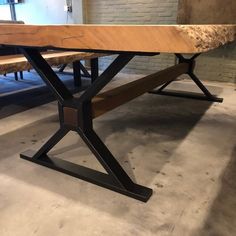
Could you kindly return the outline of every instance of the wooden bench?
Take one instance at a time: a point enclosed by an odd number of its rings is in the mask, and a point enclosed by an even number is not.
[[[6,56],[11,55],[20,54],[20,53],[17,48],[5,47],[7,46],[3,47],[0,46],[0,56]],[[22,21],[18,21],[4,20],[0,20],[0,24],[24,24],[24,22]],[[18,80],[18,71],[16,71],[15,73],[14,71],[15,80]],[[20,70],[19,72],[22,79],[23,78],[23,74]],[[6,76],[6,74],[3,75]]]
[[[98,58],[105,55],[104,54],[92,53],[79,52],[67,51],[47,51],[41,53],[50,66],[58,66],[62,65],[58,72],[62,72],[68,64],[72,63],[73,67],[74,83],[75,86],[81,86],[81,75],[82,77],[81,71],[83,72],[83,76],[87,77],[91,77],[92,82],[99,76],[98,69],[99,71],[98,64]],[[16,48],[6,47],[0,47],[0,75],[5,75],[8,73],[14,73],[15,77],[15,80],[18,80],[18,71],[20,74],[20,78],[23,79],[23,71],[27,71],[33,68],[32,67],[25,57],[21,54],[19,52]],[[90,60],[91,70],[90,74],[80,61],[82,60]],[[14,21],[0,20],[0,24],[24,24],[24,21]]]
[[[72,63],[73,65],[74,82],[75,86],[81,86],[81,75],[82,77],[81,71],[83,71],[86,76],[90,76],[93,82],[98,76],[98,58],[105,55],[104,54],[92,53],[81,52],[65,51],[48,51],[46,52],[42,52],[42,55],[47,62],[51,66],[57,66]],[[32,69],[32,67],[25,57],[21,54],[16,54],[14,55],[0,56],[0,74],[4,75],[8,73],[12,73],[21,72],[21,79],[23,75],[22,71],[26,71]],[[81,60],[91,60],[91,73],[89,74],[85,67],[82,65]]]

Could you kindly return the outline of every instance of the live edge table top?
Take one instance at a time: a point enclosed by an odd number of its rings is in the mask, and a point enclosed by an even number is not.
[[[102,51],[118,53],[123,52],[148,53],[200,53],[209,51],[236,40],[236,25],[149,25],[30,25],[8,24],[0,24],[0,45],[7,45],[37,47],[42,47],[64,49],[74,49],[82,51]]]

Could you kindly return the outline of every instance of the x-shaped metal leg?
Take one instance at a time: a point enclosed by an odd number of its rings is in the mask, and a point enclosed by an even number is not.
[[[171,90],[165,90],[166,87],[174,81],[174,80],[167,83],[162,86],[156,90],[149,92],[155,94],[171,96],[178,97],[188,98],[200,100],[204,100],[214,102],[223,102],[223,98],[219,98],[211,93],[203,84],[195,74],[194,75],[195,59],[201,54],[196,54],[192,57],[189,59],[184,58],[181,54],[176,54],[176,56],[179,60],[179,63],[188,63],[189,65],[188,75],[203,93],[202,95],[198,93],[194,93]]]
[[[31,49],[27,48],[22,50],[24,54],[37,72],[48,86],[58,101],[60,124],[60,128],[37,152],[27,151],[21,154],[21,158],[25,159],[50,168],[95,184],[112,190],[145,202],[152,196],[152,189],[139,185],[133,182],[98,136],[93,129],[92,115],[91,110],[91,100],[134,56],[130,54],[119,55],[114,61],[94,82],[79,98],[74,98],[70,92],[61,81],[36,49]],[[49,157],[48,152],[70,131],[77,132],[88,147],[106,171],[107,174],[62,160],[54,157]]]

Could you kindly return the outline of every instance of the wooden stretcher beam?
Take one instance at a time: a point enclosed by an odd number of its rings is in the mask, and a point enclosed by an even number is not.
[[[177,65],[170,67],[166,69],[145,77],[126,84],[110,90],[99,94],[92,100],[92,109],[93,119],[121,105],[126,103],[131,100],[149,91],[154,89],[159,86],[175,79],[179,76],[188,72],[189,68],[189,63],[182,63]]]
[[[96,52],[100,51],[111,52],[124,52],[157,53],[161,52],[166,53],[199,53],[208,51],[233,41],[236,39],[236,25],[52,25],[44,26],[12,24],[0,24],[0,45],[8,45],[55,48],[70,49],[77,49],[81,51],[89,51]]]

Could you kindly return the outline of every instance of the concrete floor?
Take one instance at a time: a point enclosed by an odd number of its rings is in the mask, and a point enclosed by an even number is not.
[[[235,85],[211,83],[208,87],[225,99],[223,104],[214,104],[207,102],[146,94],[95,120],[95,129],[131,177],[139,183],[153,188],[154,194],[147,204],[127,197],[20,159],[18,154],[30,148],[38,149],[57,128],[56,103],[54,102],[28,110],[24,109],[16,114],[0,119],[0,236],[28,236],[32,235],[43,236],[84,236],[99,235],[129,236],[133,235],[144,236],[174,235],[179,236],[231,236],[236,235],[236,95]],[[50,154],[101,170],[94,158],[76,134],[70,133]],[[189,82],[177,82],[173,87],[177,88],[182,87],[192,91],[193,87]]]

